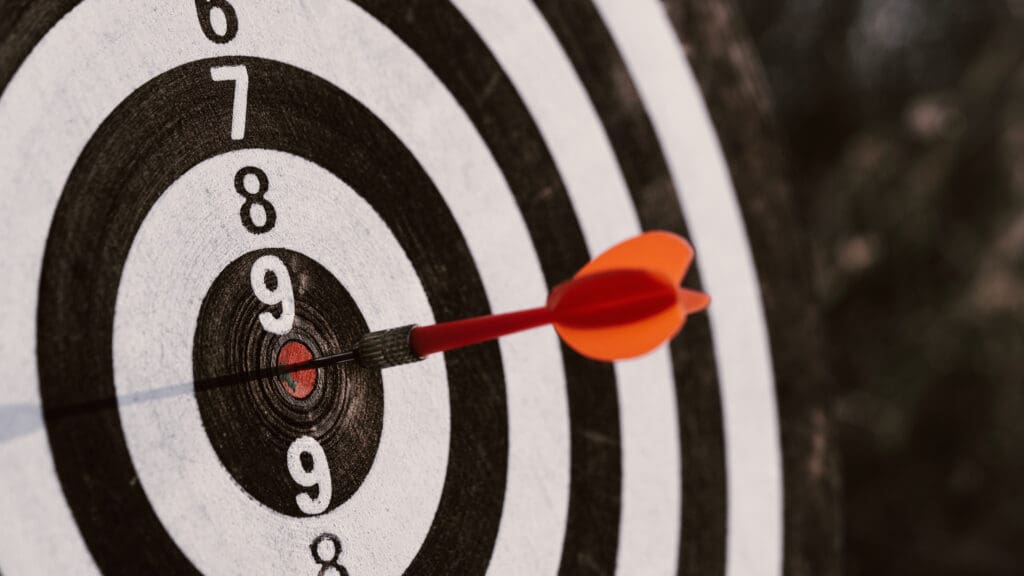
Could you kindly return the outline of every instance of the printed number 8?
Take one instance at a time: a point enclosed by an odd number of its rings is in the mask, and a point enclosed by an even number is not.
[[[269,189],[269,181],[265,172],[256,167],[248,166],[239,170],[236,174],[234,183],[236,192],[246,199],[240,209],[240,215],[243,224],[250,233],[261,234],[270,231],[276,224],[276,212],[273,206],[265,197]],[[263,213],[262,223],[257,225],[253,218],[253,211],[255,207],[259,207]],[[250,177],[255,178],[257,186],[254,192],[245,183],[253,181]]]

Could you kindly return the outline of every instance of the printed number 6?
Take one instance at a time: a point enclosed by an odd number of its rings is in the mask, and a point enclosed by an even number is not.
[[[229,43],[236,35],[238,30],[238,20],[236,12],[232,5],[225,0],[195,0],[196,7],[201,29],[208,39],[219,44]]]

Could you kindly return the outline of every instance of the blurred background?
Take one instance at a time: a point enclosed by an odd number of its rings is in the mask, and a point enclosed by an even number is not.
[[[848,575],[1024,574],[1024,0],[739,0],[766,70],[790,156],[790,167],[802,217],[811,235],[817,292],[823,304],[832,367],[840,389],[837,408],[842,459],[845,570]]]

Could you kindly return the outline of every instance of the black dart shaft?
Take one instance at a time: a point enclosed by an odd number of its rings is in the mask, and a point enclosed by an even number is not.
[[[280,365],[268,368],[225,375],[194,381],[194,387],[197,392],[215,389],[269,377],[279,376],[285,373],[318,368],[355,361],[357,356],[354,349],[343,352],[289,365]]]
[[[284,373],[308,369],[313,369],[355,361],[357,356],[355,349],[290,365],[281,365],[263,369],[229,374],[193,381],[191,389],[198,393],[245,384],[263,378],[280,376]],[[55,406],[45,409],[46,418],[57,419],[81,415],[103,410],[114,409],[125,399],[111,396],[80,403]],[[170,393],[158,391],[152,395],[154,399],[190,392],[187,384],[169,386]],[[129,402],[142,401],[142,398],[132,397]]]
[[[192,389],[197,393],[241,385],[264,378],[280,376],[287,373],[320,368],[351,362],[358,362],[362,367],[379,369],[422,360],[413,353],[409,344],[409,334],[414,326],[410,325],[397,328],[372,332],[363,336],[353,349],[297,363],[279,365],[261,369],[222,375],[198,380],[192,382]],[[116,408],[120,399],[116,397],[94,399],[88,402],[53,407],[46,410],[47,418],[63,418]],[[181,388],[180,393],[185,393],[188,389],[186,384],[170,388]]]
[[[354,348],[342,352],[291,364],[283,364],[263,369],[243,372],[199,380],[194,383],[196,391],[208,390],[268,377],[279,376],[286,373],[319,368],[356,361],[362,366],[368,368],[382,368],[415,362],[423,359],[413,353],[409,344],[409,335],[414,326],[408,326],[372,332],[363,336]]]
[[[244,373],[254,379],[271,376],[277,376],[287,372],[291,372],[318,368],[355,361],[357,360],[357,349],[351,349],[343,352],[292,364],[280,365],[270,368],[254,372]]]

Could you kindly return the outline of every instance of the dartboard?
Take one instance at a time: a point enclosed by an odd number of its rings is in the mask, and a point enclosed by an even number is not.
[[[785,486],[793,465],[785,439],[772,334],[785,329],[764,298],[792,289],[792,274],[768,274],[755,260],[761,237],[748,234],[753,194],[740,196],[679,29],[658,0],[389,2],[334,0],[279,2],[248,0],[40,0],[0,3],[0,348],[5,369],[0,398],[0,570],[5,574],[778,574],[794,563],[790,520],[802,505]],[[343,351],[368,332],[412,323],[423,325],[534,306],[594,255],[631,236],[658,228],[689,238],[698,256],[686,284],[712,294],[712,308],[691,318],[678,338],[642,358],[610,364],[588,360],[563,344],[552,329],[538,329],[385,370],[338,364],[239,384],[218,376]]]

